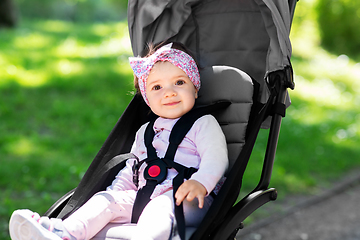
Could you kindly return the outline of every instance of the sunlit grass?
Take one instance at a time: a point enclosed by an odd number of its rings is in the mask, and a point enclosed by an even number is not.
[[[2,77],[0,80],[0,86],[12,81],[24,86],[35,87],[43,85],[50,81],[54,71],[67,76],[75,76],[87,71],[82,61],[84,58],[95,61],[99,61],[102,59],[116,58],[118,63],[128,60],[125,58],[118,58],[120,56],[131,56],[130,42],[128,36],[126,23],[100,24],[93,24],[78,26],[70,22],[54,21],[32,21],[32,30],[24,22],[23,26],[12,31],[3,30],[4,34],[0,36],[3,51],[0,54],[0,73]],[[21,58],[17,55],[21,52]]]
[[[43,214],[55,201],[68,191],[77,186],[79,181],[132,97],[133,79],[131,70],[127,63],[127,57],[131,55],[130,43],[126,23],[90,24],[76,24],[60,21],[28,21],[24,20],[18,28],[12,30],[0,29],[0,102],[0,164],[0,239],[8,239],[7,226],[8,219],[12,211],[18,208],[30,208]]]

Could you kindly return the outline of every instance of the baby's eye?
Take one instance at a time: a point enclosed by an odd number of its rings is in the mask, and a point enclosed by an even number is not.
[[[176,85],[181,85],[185,84],[185,81],[183,80],[178,80],[177,82],[176,80]]]
[[[154,90],[160,90],[161,88],[161,86],[160,85],[156,85],[151,88]]]

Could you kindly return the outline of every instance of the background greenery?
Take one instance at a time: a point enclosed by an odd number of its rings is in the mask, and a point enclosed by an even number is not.
[[[0,239],[9,239],[7,223],[14,209],[27,208],[43,213],[61,196],[76,186],[118,119],[132,97],[132,73],[127,63],[127,58],[131,53],[126,21],[123,15],[126,3],[109,0],[99,1],[86,0],[72,1],[48,0],[18,1],[17,4],[21,17],[16,29],[0,29],[0,206]],[[315,194],[325,188],[352,169],[358,169],[360,165],[360,106],[360,71],[359,56],[356,47],[348,50],[334,46],[356,46],[360,42],[352,35],[344,35],[342,28],[349,28],[348,32],[355,32],[353,22],[359,23],[359,8],[353,5],[355,1],[300,0],[296,11],[291,36],[293,47],[292,61],[295,72],[296,90],[290,92],[292,103],[283,121],[271,186],[278,188],[280,201],[292,195]],[[266,141],[267,130],[263,130],[259,137],[244,179],[244,192],[251,190],[259,178]],[[346,11],[350,13],[349,20],[335,21],[337,14]],[[340,24],[336,32],[326,28],[327,21]],[[338,43],[333,45],[326,43],[335,38]],[[324,1],[331,7],[325,11]],[[100,10],[106,14],[94,13]]]
[[[319,0],[316,7],[317,14],[322,45],[331,52],[345,54],[358,60],[360,56],[360,33],[358,29],[360,17],[360,1],[340,0]]]
[[[78,22],[104,21],[115,20],[123,20],[126,16],[127,0],[73,0],[34,0],[30,1],[24,0],[14,0],[18,8],[20,15],[25,18],[57,19]]]

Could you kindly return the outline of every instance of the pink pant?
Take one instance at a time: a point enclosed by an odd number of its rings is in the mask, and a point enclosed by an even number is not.
[[[100,192],[95,195],[79,209],[63,222],[66,229],[75,237],[79,240],[85,240],[90,239],[94,236],[105,226],[110,222],[123,223],[130,223],[133,205],[137,192],[133,190],[127,191],[106,191]],[[169,191],[153,199],[152,199],[144,209],[142,214],[139,219],[137,226],[138,229],[131,240],[165,240],[169,239],[174,220],[175,220],[174,212],[173,191]],[[205,197],[204,207],[201,209],[198,208],[197,198],[191,202],[183,201],[185,221],[187,226],[196,227],[201,222],[212,202],[212,197]]]

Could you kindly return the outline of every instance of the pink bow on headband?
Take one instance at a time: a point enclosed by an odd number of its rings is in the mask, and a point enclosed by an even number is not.
[[[178,67],[185,72],[192,82],[198,91],[200,88],[200,75],[195,60],[189,55],[183,51],[171,48],[172,46],[172,42],[158,49],[155,53],[150,56],[145,58],[135,57],[130,57],[129,59],[130,65],[134,73],[139,79],[139,87],[142,95],[146,103],[150,105],[146,96],[146,85],[147,79],[152,68],[156,62],[161,61],[168,61],[174,65]]]

